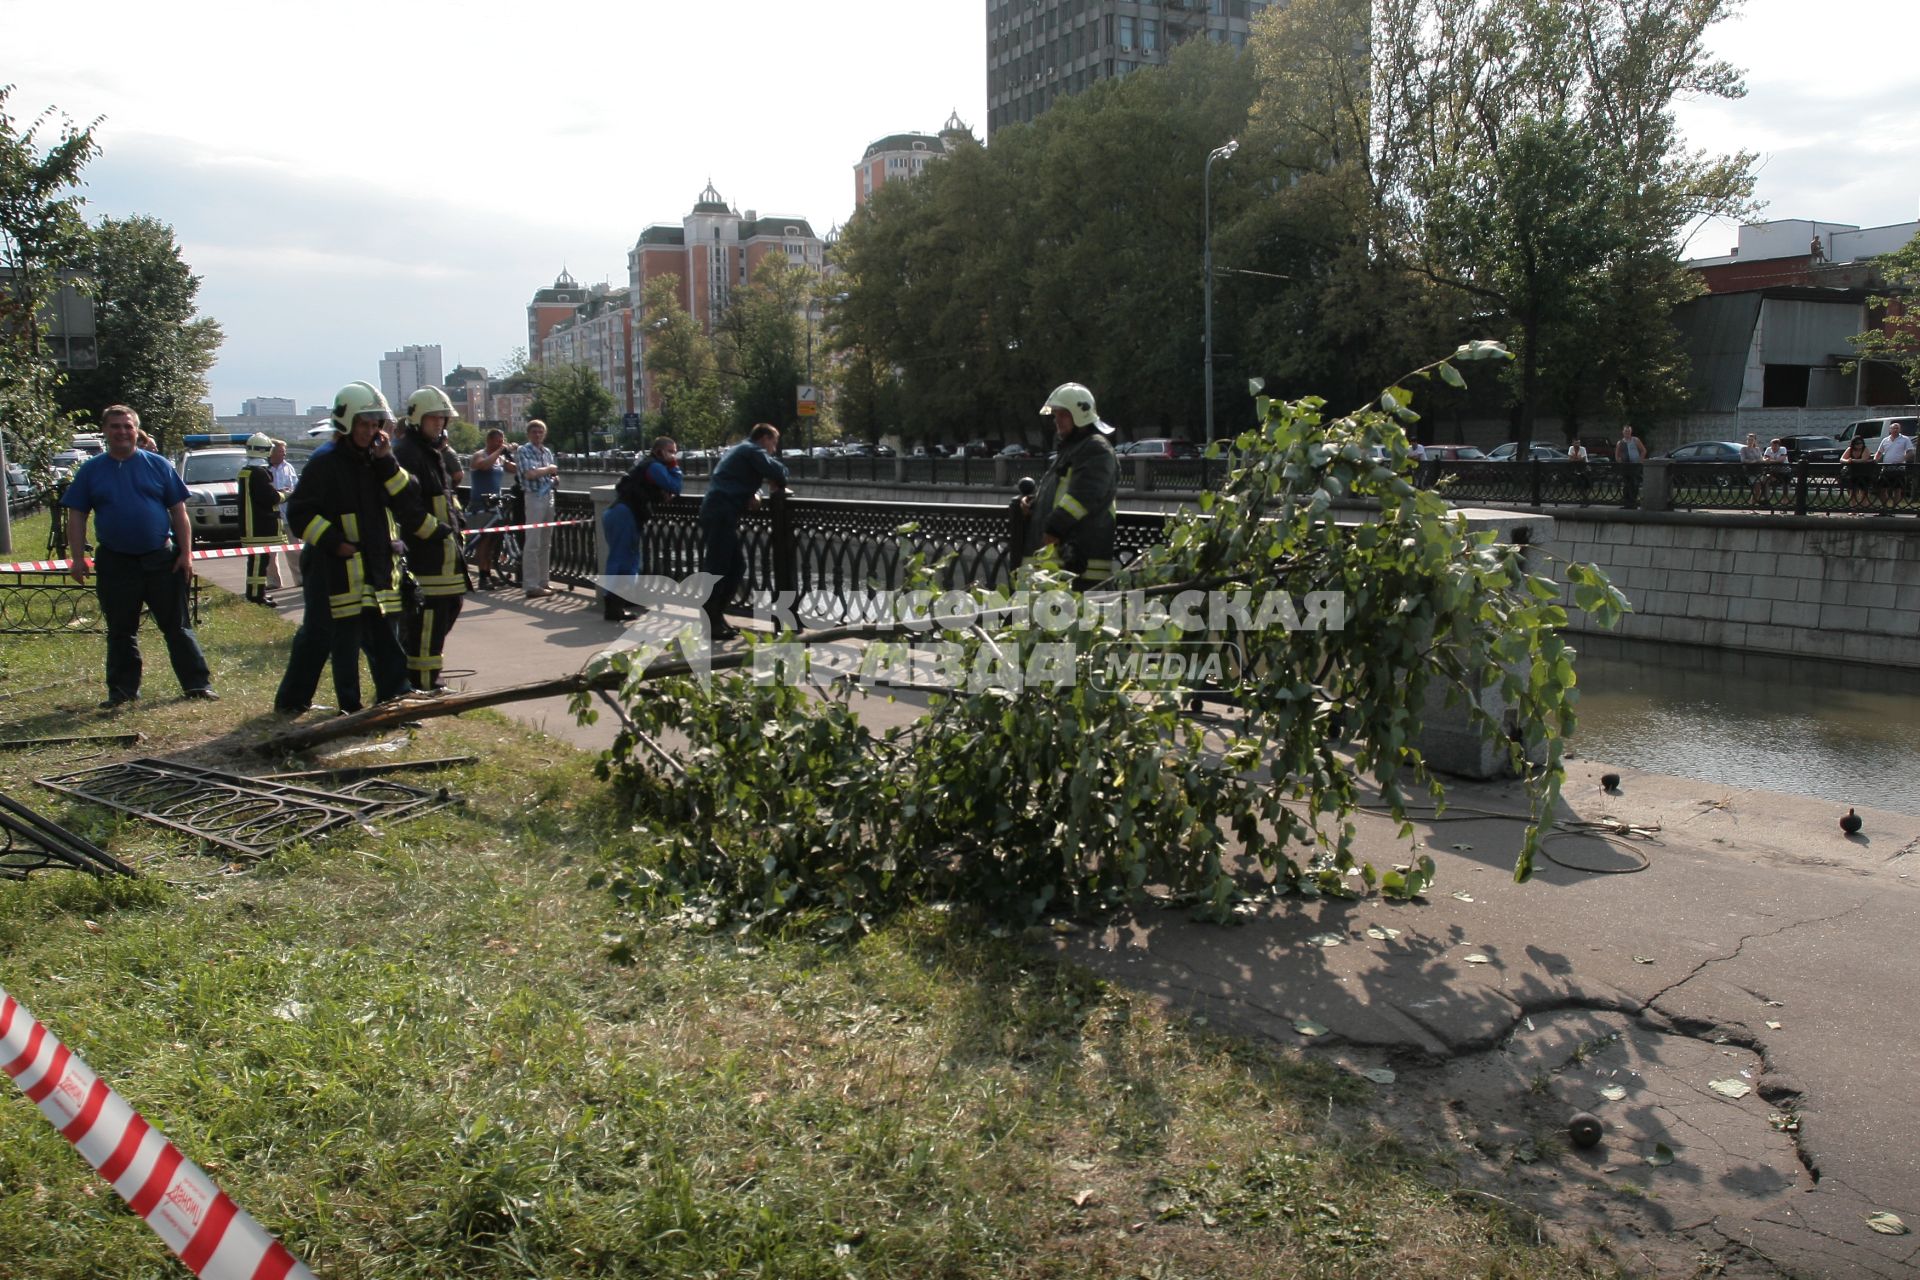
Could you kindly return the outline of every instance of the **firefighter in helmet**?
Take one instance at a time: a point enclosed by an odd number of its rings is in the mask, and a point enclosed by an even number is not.
[[[271,549],[280,543],[279,495],[274,486],[270,461],[275,441],[265,433],[254,433],[246,442],[247,459],[239,475],[240,493],[241,540],[244,547],[261,549],[246,555],[246,600],[255,604],[272,605],[268,596],[269,576],[275,554]]]
[[[445,642],[460,612],[468,584],[459,531],[461,514],[457,488],[463,472],[446,434],[455,413],[451,400],[443,389],[429,385],[412,393],[406,405],[406,427],[394,448],[395,459],[415,480],[424,509],[417,524],[400,526],[412,588],[406,595],[400,635],[411,682],[421,691],[440,690]]]

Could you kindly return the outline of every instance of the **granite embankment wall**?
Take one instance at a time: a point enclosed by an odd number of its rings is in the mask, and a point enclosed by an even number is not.
[[[1835,659],[1920,669],[1920,521],[1912,518],[1809,518],[1571,510],[1555,509],[1553,556],[1596,564],[1634,605],[1613,634],[1743,651]],[[1573,631],[1597,631],[1584,615],[1570,608]]]

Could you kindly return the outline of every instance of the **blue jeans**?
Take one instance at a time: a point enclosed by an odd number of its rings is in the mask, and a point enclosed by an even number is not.
[[[144,668],[137,639],[143,608],[151,614],[166,642],[172,669],[184,693],[211,687],[210,670],[189,619],[187,579],[175,569],[177,553],[167,547],[142,555],[125,554],[101,547],[94,561],[96,594],[107,629],[106,680],[109,698],[118,702],[138,696]]]

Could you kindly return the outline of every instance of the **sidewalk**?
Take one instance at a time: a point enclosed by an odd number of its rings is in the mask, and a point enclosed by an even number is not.
[[[1656,839],[1622,845],[1579,834],[1554,838],[1533,883],[1516,887],[1509,876],[1522,825],[1490,815],[1525,812],[1517,785],[1454,783],[1447,816],[1414,824],[1440,871],[1430,899],[1418,904],[1284,900],[1231,927],[1192,924],[1178,908],[1155,909],[1068,932],[1034,931],[1037,944],[1222,1028],[1377,1074],[1375,1122],[1396,1127],[1411,1144],[1451,1152],[1459,1181],[1529,1210],[1570,1241],[1597,1232],[1630,1268],[1682,1275],[1710,1256],[1730,1275],[1914,1276],[1920,1268],[1920,1234],[1882,1236],[1866,1217],[1889,1210],[1920,1232],[1920,1113],[1911,1076],[1920,1055],[1920,818],[1861,807],[1863,833],[1846,838],[1829,803],[1625,770],[1618,795],[1599,789],[1600,763],[1570,762],[1561,816],[1659,827]],[[623,635],[587,591],[562,589],[538,601],[504,589],[469,596],[447,649],[449,684],[476,692],[569,673]],[[618,729],[613,713],[584,729],[557,699],[500,709],[584,750],[604,749]],[[1413,856],[1388,819],[1359,814],[1357,854],[1381,867]],[[1564,1124],[1574,1110],[1593,1110],[1608,1129],[1590,1152],[1569,1149]],[[885,721],[915,715],[913,700],[865,699],[861,715]],[[239,590],[238,560],[216,562],[208,578]],[[651,617],[627,626],[664,633],[680,624]],[[297,593],[283,592],[282,612],[298,619]]]

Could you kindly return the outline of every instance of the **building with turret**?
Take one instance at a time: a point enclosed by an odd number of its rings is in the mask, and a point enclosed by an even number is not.
[[[887,182],[917,176],[932,161],[946,157],[960,144],[976,142],[972,132],[954,112],[938,134],[905,133],[889,135],[870,144],[855,167],[855,209],[864,205],[874,192]]]
[[[645,371],[647,324],[645,297],[647,284],[664,277],[675,277],[678,303],[710,335],[736,291],[746,285],[762,262],[775,257],[816,272],[823,271],[826,244],[803,216],[761,215],[751,208],[742,213],[732,208],[710,182],[679,224],[656,223],[645,228],[628,254],[633,346],[630,365],[635,404],[648,410],[658,409],[660,399]]]

